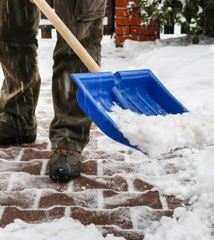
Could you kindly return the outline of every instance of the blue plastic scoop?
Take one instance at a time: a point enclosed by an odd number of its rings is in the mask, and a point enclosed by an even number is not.
[[[188,111],[162,84],[150,70],[130,70],[128,71],[120,71],[113,74],[111,72],[71,74],[71,78],[74,80],[78,87],[77,96],[78,103],[83,110],[100,129],[107,135],[114,140],[131,147],[136,148],[138,147],[131,145],[127,139],[123,135],[118,128],[116,124],[107,113],[112,111],[112,107],[116,104],[123,109],[130,109],[131,111],[149,116],[153,115],[180,114]]]

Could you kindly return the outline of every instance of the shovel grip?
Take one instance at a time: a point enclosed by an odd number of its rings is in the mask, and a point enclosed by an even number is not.
[[[102,72],[101,68],[99,66],[89,54],[86,50],[73,34],[68,28],[62,21],[52,8],[49,5],[45,0],[34,0],[34,2],[41,11],[53,25],[55,28],[61,35],[68,44],[78,56],[88,69],[91,72]]]

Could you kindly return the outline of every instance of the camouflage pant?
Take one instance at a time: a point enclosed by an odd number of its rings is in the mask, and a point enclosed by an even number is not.
[[[23,124],[29,124],[29,127],[36,126],[35,111],[38,99],[40,87],[40,78],[37,65],[37,39],[36,39],[40,17],[38,9],[27,0],[0,0],[0,60],[4,75],[4,80],[0,94],[0,111],[7,112],[20,119],[19,123],[17,127],[21,129]],[[76,91],[76,86],[69,78],[70,73],[77,72],[87,72],[87,69],[65,42],[60,35],[58,36],[53,55],[54,63],[53,67],[52,90],[54,109],[54,117],[51,123],[50,130],[50,139],[53,147],[72,149],[81,151],[88,142],[91,122],[89,118],[84,114],[77,104],[75,95]],[[102,38],[103,24],[102,25],[106,0],[54,0],[54,6],[57,13],[64,22],[83,45],[99,65],[101,56],[100,58],[101,49],[100,42]]]

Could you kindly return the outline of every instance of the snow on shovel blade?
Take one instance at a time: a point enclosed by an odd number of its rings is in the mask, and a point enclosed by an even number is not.
[[[140,114],[144,114],[148,116],[155,115],[180,114],[188,111],[162,84],[152,72],[146,69],[147,70],[139,70],[119,71],[114,74],[110,72],[84,73],[71,74],[71,77],[78,86],[77,97],[77,101],[82,109],[97,126],[108,136],[118,142],[137,149],[137,146],[131,145],[127,139],[123,135],[118,128],[116,124],[110,117],[108,114],[115,104],[119,106],[123,109],[127,109]]]

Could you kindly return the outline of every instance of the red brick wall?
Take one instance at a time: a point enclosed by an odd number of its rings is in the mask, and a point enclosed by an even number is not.
[[[130,16],[127,6],[130,0],[115,0],[115,35],[116,33],[115,39],[116,45],[119,46],[123,44],[126,39],[134,40],[139,41],[153,41],[160,38],[160,33],[159,28],[157,28],[154,23],[152,25],[148,27],[144,27],[141,25],[142,21],[142,19],[138,17]]]

